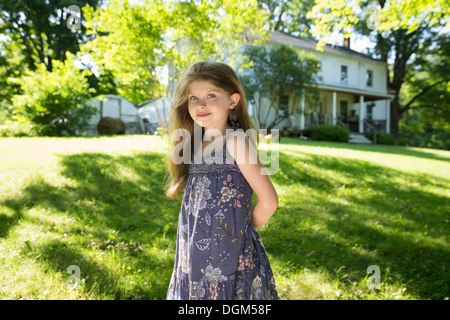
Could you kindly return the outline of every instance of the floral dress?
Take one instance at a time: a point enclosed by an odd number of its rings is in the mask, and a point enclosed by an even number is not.
[[[187,300],[269,300],[278,298],[273,275],[266,252],[260,237],[251,222],[252,210],[252,197],[253,191],[234,160],[229,153],[225,142],[222,150],[200,157],[203,163],[191,162],[189,173],[184,192],[178,223],[176,251],[174,267],[166,299]],[[239,128],[239,123],[233,123],[233,129]]]

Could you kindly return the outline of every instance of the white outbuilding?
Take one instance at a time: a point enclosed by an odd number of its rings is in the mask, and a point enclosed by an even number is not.
[[[167,97],[164,97],[153,100],[149,100],[139,104],[137,106],[138,113],[144,126],[144,132],[147,133],[154,134],[157,128],[160,127],[167,129],[168,123],[169,122],[170,102]]]
[[[102,117],[109,117],[121,119],[125,125],[125,134],[139,134],[143,133],[143,123],[138,113],[138,109],[128,100],[120,96],[116,95],[107,94],[92,99],[87,103],[92,103],[97,107],[97,111],[95,115],[90,118],[88,126],[83,129],[80,133],[90,136],[98,135],[97,128],[98,123]]]

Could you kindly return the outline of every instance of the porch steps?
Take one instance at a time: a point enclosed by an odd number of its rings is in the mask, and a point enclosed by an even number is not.
[[[348,141],[348,143],[361,144],[372,144],[372,141],[368,139],[362,134],[351,132],[350,134],[350,138]]]

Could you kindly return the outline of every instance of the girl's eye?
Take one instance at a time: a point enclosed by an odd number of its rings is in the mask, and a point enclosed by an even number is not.
[[[191,100],[193,101],[198,100],[198,98],[194,96],[190,97],[190,101]]]
[[[208,98],[213,98],[216,96],[214,94],[210,94],[209,93]]]

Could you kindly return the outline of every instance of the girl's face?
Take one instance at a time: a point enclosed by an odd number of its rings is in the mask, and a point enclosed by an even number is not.
[[[231,96],[222,89],[215,86],[212,82],[205,80],[195,80],[190,84],[188,92],[188,109],[190,115],[194,121],[207,130],[212,128],[221,130],[223,133],[228,128],[227,121],[230,110],[234,108],[239,101],[240,96],[239,93],[235,93]]]

